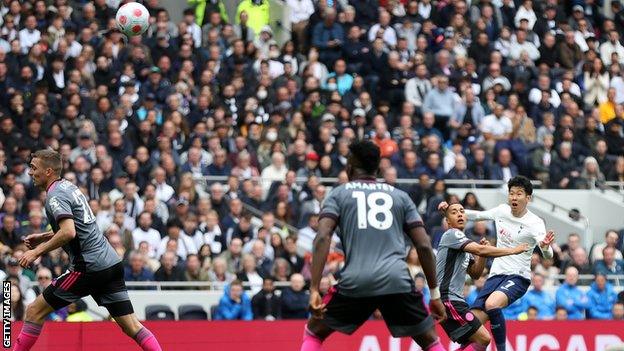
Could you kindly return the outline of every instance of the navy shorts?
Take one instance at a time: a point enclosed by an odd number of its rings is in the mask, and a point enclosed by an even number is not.
[[[503,292],[508,298],[508,306],[510,305],[523,296],[527,291],[530,285],[530,280],[518,275],[496,275],[487,279],[482,289],[479,293],[471,308],[483,310],[485,311],[485,303],[487,299],[493,292],[498,291]]]

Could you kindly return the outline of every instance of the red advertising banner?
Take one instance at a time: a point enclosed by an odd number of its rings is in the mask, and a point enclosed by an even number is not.
[[[162,322],[145,322],[159,340],[164,350],[169,351],[216,350],[239,351],[298,351],[302,340],[304,321],[255,322],[192,322],[188,321],[172,322]],[[552,322],[540,321],[538,322],[508,322],[508,351],[606,351],[607,347],[617,345],[624,345],[624,322],[608,321],[584,321]],[[140,350],[132,340],[123,334],[116,324],[111,322],[92,322],[90,323],[47,323],[33,351],[69,351]],[[324,345],[324,351],[416,351],[422,350],[409,339],[395,339],[390,336],[383,322],[377,321],[369,321],[351,337],[337,333],[331,336]],[[438,329],[444,346],[450,351],[456,350],[458,346],[450,342],[442,330]],[[21,323],[13,323],[12,327],[13,343],[21,328]]]

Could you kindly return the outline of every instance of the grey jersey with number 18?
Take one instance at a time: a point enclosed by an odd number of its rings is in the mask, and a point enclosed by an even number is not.
[[[98,228],[95,217],[84,194],[71,182],[64,180],[60,180],[51,184],[47,192],[47,197],[45,207],[47,217],[55,234],[59,229],[59,221],[66,218],[70,218],[74,221],[76,236],[67,244],[62,247],[68,253],[72,265],[71,270],[82,272],[97,272],[110,267],[120,262],[121,260],[106,238],[101,233]]]
[[[410,292],[413,285],[406,262],[406,247],[405,234],[412,228],[423,224],[414,204],[406,193],[390,185],[369,180],[356,180],[334,188],[327,196],[323,203],[320,217],[330,217],[337,220],[342,244],[344,248],[346,259],[345,265],[340,274],[338,291],[345,296],[360,297],[404,293]]]

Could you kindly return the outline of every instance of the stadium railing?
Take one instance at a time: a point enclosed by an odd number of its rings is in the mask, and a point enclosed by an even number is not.
[[[147,282],[125,282],[129,289],[138,288],[155,288],[155,290],[172,289],[191,289],[202,288],[210,290],[222,290],[228,284],[219,282],[200,282],[196,281],[192,282],[168,282],[151,281]],[[624,274],[619,275],[608,275],[607,280],[616,286],[620,287],[624,286]],[[584,281],[592,281],[596,278],[594,274],[579,274],[579,280]],[[277,288],[284,288],[290,286],[290,282],[274,282],[274,286]],[[563,281],[566,275],[560,274],[549,277],[557,281]],[[252,284],[243,281],[243,287],[252,287]],[[255,286],[259,287],[260,285]]]
[[[449,185],[458,185],[465,187],[475,188],[478,186],[502,186],[506,184],[506,182],[501,180],[485,180],[473,179],[469,180],[449,179],[445,179],[444,182]],[[205,185],[210,182],[226,182],[229,176],[203,176],[193,178],[197,181],[203,181]],[[417,184],[420,180],[416,178],[398,178],[396,181],[397,184]],[[320,183],[325,184],[334,184],[338,182],[338,177],[318,177]],[[308,181],[309,177],[296,177],[296,183],[304,183]],[[259,176],[257,177],[252,177],[251,179],[261,182],[273,182],[273,180],[266,180]],[[538,180],[532,180],[531,183],[536,186],[541,186],[542,182]],[[430,180],[430,183],[434,183],[436,180]],[[383,181],[380,177],[378,180]]]

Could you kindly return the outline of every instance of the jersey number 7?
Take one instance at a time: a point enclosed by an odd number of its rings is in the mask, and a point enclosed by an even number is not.
[[[351,196],[357,200],[357,213],[358,229],[366,229],[370,225],[372,228],[380,230],[386,230],[390,228],[393,222],[393,215],[391,211],[393,204],[393,199],[389,194],[381,192],[373,192],[367,195],[362,191],[353,191]],[[379,215],[383,216],[382,220],[377,219]]]

